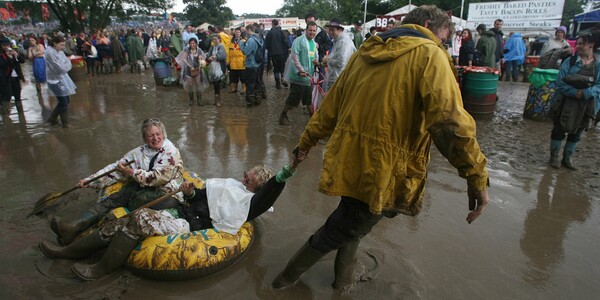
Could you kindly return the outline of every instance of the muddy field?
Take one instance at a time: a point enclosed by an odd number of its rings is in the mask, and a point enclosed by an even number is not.
[[[291,127],[276,124],[288,90],[276,90],[270,73],[267,81],[269,96],[259,107],[245,108],[242,95],[223,93],[223,106],[188,107],[187,94],[180,88],[155,86],[151,70],[139,75],[125,73],[94,77],[77,83],[78,88],[70,106],[72,128],[47,127],[43,123],[55,104],[44,91],[39,98],[32,83],[24,85],[24,113],[18,114],[15,107],[0,123],[0,187],[3,195],[0,201],[0,288],[3,299],[172,299],[225,297],[229,299],[379,299],[589,299],[600,293],[600,172],[600,127],[586,132],[575,155],[578,171],[555,170],[547,166],[551,123],[523,120],[522,115],[528,84],[499,82],[499,102],[493,118],[477,121],[478,139],[489,161],[491,203],[484,215],[471,225],[466,223],[467,207],[466,184],[437,151],[433,149],[424,209],[417,218],[402,216],[381,221],[362,242],[359,251],[358,284],[349,293],[341,294],[332,290],[334,253],[329,254],[306,273],[295,287],[282,291],[273,291],[269,285],[291,256],[324,221],[339,201],[316,192],[324,145],[316,146],[274,206],[274,212],[265,214],[256,220],[257,235],[253,245],[237,263],[222,272],[206,278],[182,282],[160,282],[143,279],[123,270],[95,282],[80,282],[70,271],[71,261],[47,259],[37,248],[38,241],[54,239],[46,218],[26,218],[36,201],[46,193],[68,190],[79,180],[118,158],[142,142],[139,130],[141,120],[156,116],[165,123],[169,139],[179,147],[186,167],[204,177],[242,177],[244,169],[263,163],[277,170],[286,163],[308,117],[300,108],[290,112]],[[52,215],[72,217],[95,202],[96,192],[82,189],[70,195]],[[204,95],[208,104],[212,103],[212,89]],[[25,72],[31,78],[30,66],[25,65]]]

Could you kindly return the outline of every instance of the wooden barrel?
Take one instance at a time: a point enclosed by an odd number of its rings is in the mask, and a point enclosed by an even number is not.
[[[463,84],[462,95],[464,108],[474,117],[489,117],[493,115],[496,107],[497,97],[498,75],[491,72],[465,72],[463,79]]]
[[[86,80],[87,78],[87,71],[85,65],[83,66],[73,66],[71,70],[68,73],[70,77],[74,82]]]

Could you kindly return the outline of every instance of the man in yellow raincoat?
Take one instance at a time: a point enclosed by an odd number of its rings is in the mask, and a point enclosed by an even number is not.
[[[489,201],[487,190],[488,183],[487,162],[479,147],[475,134],[476,124],[470,115],[463,109],[461,96],[452,62],[443,45],[449,34],[450,17],[435,6],[422,6],[408,13],[400,26],[368,39],[350,59],[346,67],[325,98],[321,107],[309,121],[295,151],[305,154],[323,138],[330,137],[327,144],[318,190],[324,194],[342,197],[339,206],[288,263],[286,267],[273,281],[273,288],[283,288],[294,284],[304,272],[331,250],[337,250],[334,267],[335,275],[334,288],[346,288],[353,284],[353,272],[356,261],[356,252],[359,242],[383,216],[392,217],[401,214],[416,216],[422,208],[430,147],[432,142],[467,181],[470,212],[466,219],[469,224],[480,215]]]

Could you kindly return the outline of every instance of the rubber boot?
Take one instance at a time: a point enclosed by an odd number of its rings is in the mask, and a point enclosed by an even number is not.
[[[69,115],[68,111],[64,111],[59,114],[60,116],[62,128],[68,128],[69,126]]]
[[[289,85],[288,82],[282,79],[281,82],[284,88],[285,86],[286,88],[290,86]]]
[[[559,169],[560,167],[559,156],[562,144],[562,140],[556,140],[552,139],[551,142],[551,148],[550,146],[551,153],[549,164],[554,168]]]
[[[106,246],[107,243],[102,240],[99,229],[96,229],[88,234],[68,245],[63,247],[59,246],[47,241],[43,241],[38,244],[39,248],[42,253],[49,258],[56,259],[80,259],[88,257],[96,251]]]
[[[77,219],[70,223],[66,224],[62,222],[60,218],[56,217],[52,218],[50,224],[51,229],[57,234],[58,239],[62,241],[65,244],[70,244],[77,235],[91,226],[100,220],[98,215],[90,212],[85,212]]]
[[[2,102],[0,109],[2,114],[5,115],[9,115],[10,113],[10,102]]]
[[[92,265],[76,263],[71,267],[72,271],[79,277],[84,280],[94,280],[99,279],[117,269],[126,261],[129,256],[131,251],[139,244],[138,240],[131,237],[122,231],[118,231],[113,237],[106,251],[98,263]]]
[[[332,285],[333,289],[342,289],[347,287],[353,284],[353,275],[354,271],[357,261],[356,254],[360,240],[352,240],[342,247],[337,250],[334,267],[335,279]]]
[[[298,278],[327,253],[322,253],[311,247],[308,240],[290,260],[283,271],[276,277],[272,283],[272,287],[276,289],[281,289],[295,284],[300,279]]]
[[[281,89],[281,80],[277,79],[276,80],[276,89]]]
[[[577,170],[577,169],[573,164],[572,157],[575,151],[577,143],[571,142],[567,142],[564,149],[562,162],[561,162],[563,166],[569,169],[573,170]]]
[[[197,105],[200,106],[204,106],[204,102],[202,98],[202,94],[201,96],[200,92],[196,92],[197,100]]]
[[[290,121],[287,115],[287,112],[282,112],[280,115],[279,121],[279,125],[290,125]]]
[[[193,106],[194,102],[194,96],[193,92],[189,92],[188,95],[189,93],[189,106]]]
[[[215,96],[215,100],[214,105],[218,107],[221,107],[222,106],[221,102],[221,98],[220,94],[216,95]]]
[[[246,106],[248,107],[252,107],[254,103],[255,99],[255,96],[254,95],[250,95],[246,94],[245,101],[246,99]]]
[[[20,101],[15,101],[15,105],[17,109],[18,114],[19,113],[23,113],[24,112],[23,109],[22,102]]]
[[[52,111],[52,112],[50,116],[47,121],[50,125],[57,125],[58,123],[57,119],[59,115],[59,114],[56,108]]]

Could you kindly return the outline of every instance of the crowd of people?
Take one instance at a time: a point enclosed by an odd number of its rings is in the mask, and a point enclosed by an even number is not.
[[[485,24],[479,24],[474,31],[478,34],[474,35],[472,30],[458,25],[455,28],[454,36],[449,41],[448,50],[456,66],[478,66],[494,68],[500,71],[500,79],[503,80],[517,82],[518,78],[521,73],[525,75],[524,65],[528,55],[533,55],[530,45],[529,38],[523,36],[518,32],[511,32],[505,37],[502,30],[503,26],[503,19],[496,19],[492,28],[488,30]],[[554,38],[549,39],[543,46],[539,53],[534,53],[541,57],[539,61],[545,61],[555,50],[559,50],[560,54],[557,58],[552,60],[554,63],[550,68],[557,68],[562,59],[572,54],[573,50],[566,40],[567,30],[565,26],[561,26],[556,29]]]

